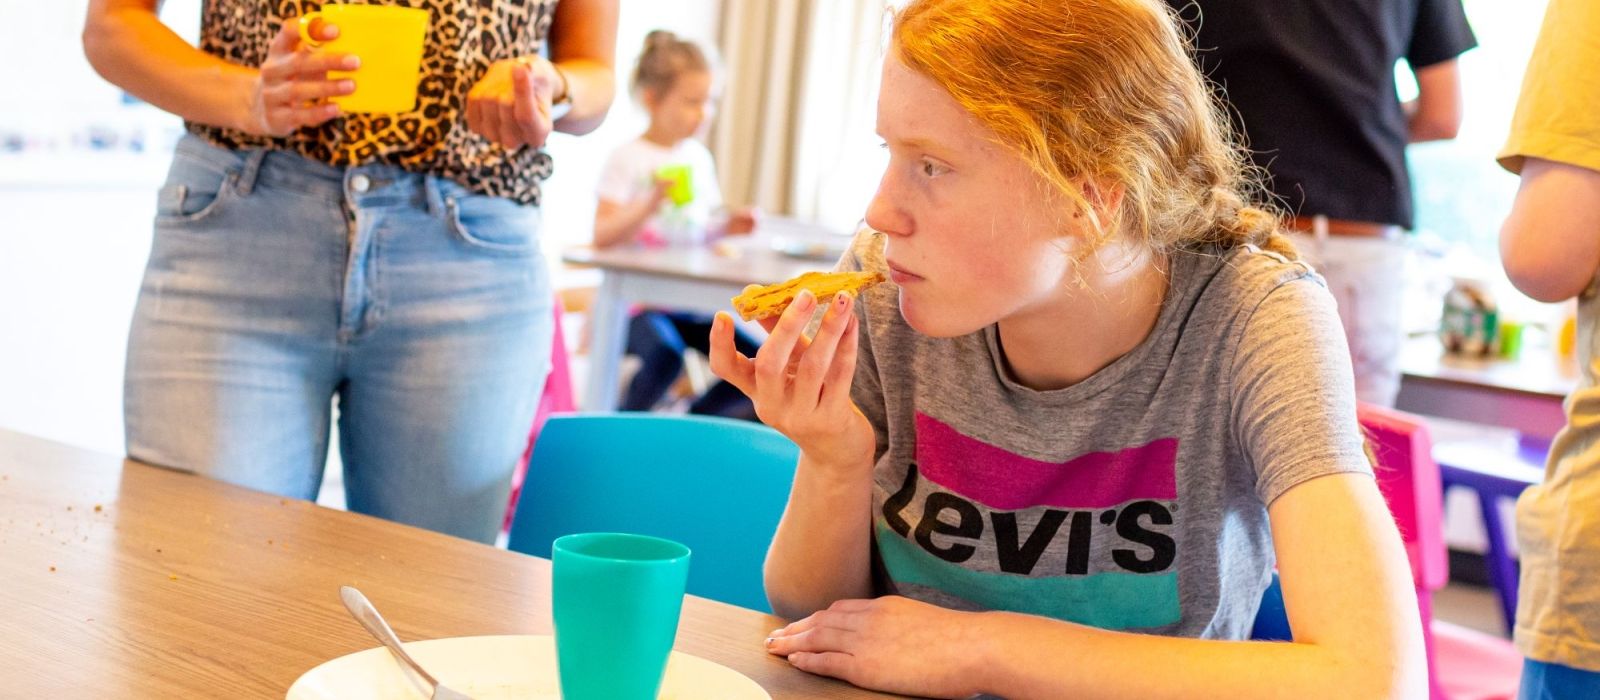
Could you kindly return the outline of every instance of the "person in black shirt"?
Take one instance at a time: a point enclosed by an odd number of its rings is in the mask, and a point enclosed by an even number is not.
[[[1391,406],[1399,386],[1400,294],[1408,248],[1402,234],[1414,224],[1412,193],[1405,157],[1406,144],[1455,137],[1462,115],[1457,57],[1477,44],[1459,0],[1168,0],[1169,5],[1192,27],[1199,66],[1224,95],[1254,162],[1270,175],[1269,188],[1287,210],[1302,254],[1321,271],[1338,301],[1355,368],[1359,399]],[[1418,99],[1402,104],[1396,88],[1395,65],[1405,58],[1419,85]]]

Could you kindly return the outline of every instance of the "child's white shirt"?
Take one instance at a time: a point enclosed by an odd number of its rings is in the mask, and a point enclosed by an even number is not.
[[[672,147],[664,147],[641,136],[621,145],[613,151],[603,167],[596,192],[600,199],[615,204],[626,204],[648,196],[654,186],[656,171],[665,166],[689,166],[693,199],[679,208],[670,201],[664,202],[661,209],[646,226],[670,237],[675,229],[686,227],[703,233],[716,211],[724,204],[713,159],[705,145],[696,138],[685,139]]]

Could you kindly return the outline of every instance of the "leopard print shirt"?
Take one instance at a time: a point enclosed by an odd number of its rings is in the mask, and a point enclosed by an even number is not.
[[[220,146],[237,149],[261,148],[290,150],[315,160],[338,166],[381,163],[449,178],[474,191],[537,206],[541,199],[541,183],[553,170],[548,153],[528,147],[510,151],[469,130],[465,120],[465,96],[493,62],[537,53],[547,39],[557,0],[372,0],[355,4],[390,4],[428,9],[431,17],[424,55],[424,76],[419,86],[417,109],[400,115],[350,114],[284,137],[267,137],[191,122],[187,130]],[[260,66],[281,25],[321,6],[321,0],[206,0],[203,4],[200,48],[234,64]]]

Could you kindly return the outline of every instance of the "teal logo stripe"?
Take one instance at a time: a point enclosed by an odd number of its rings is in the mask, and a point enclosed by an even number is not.
[[[1105,572],[1084,576],[1033,577],[975,571],[936,558],[894,533],[880,522],[875,529],[882,560],[892,580],[935,589],[989,609],[1039,615],[1109,630],[1149,628],[1176,623],[1180,618],[1176,570],[1161,574],[1137,574],[1121,572]]]

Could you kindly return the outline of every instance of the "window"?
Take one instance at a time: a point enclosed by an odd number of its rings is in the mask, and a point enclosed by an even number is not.
[[[1418,144],[1408,149],[1416,198],[1419,241],[1425,251],[1440,261],[1435,267],[1450,275],[1489,278],[1502,305],[1514,314],[1539,317],[1551,312],[1514,291],[1500,269],[1497,240],[1500,224],[1510,209],[1519,181],[1493,161],[1506,138],[1526,65],[1536,40],[1547,0],[1511,3],[1500,0],[1465,0],[1466,9],[1480,46],[1460,57],[1460,65],[1464,94],[1464,120],[1459,136],[1452,141]],[[1408,69],[1401,68],[1403,98],[1415,97],[1415,89]]]

